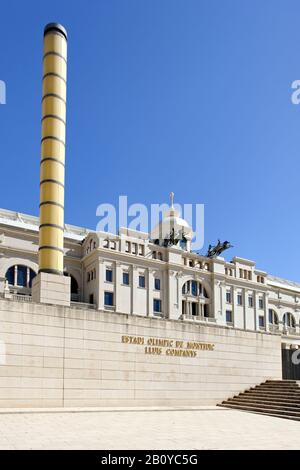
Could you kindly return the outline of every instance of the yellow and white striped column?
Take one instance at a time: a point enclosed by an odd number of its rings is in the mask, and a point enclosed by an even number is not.
[[[56,23],[49,23],[44,30],[43,80],[42,113],[41,165],[40,174],[40,217],[39,240],[39,272],[63,275],[63,270],[64,246],[64,189],[65,167],[65,144],[66,122],[66,90],[67,68],[67,34],[64,27]]]

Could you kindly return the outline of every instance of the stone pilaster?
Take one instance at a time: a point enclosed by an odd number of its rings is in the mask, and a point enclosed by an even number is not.
[[[117,261],[115,263],[115,269],[114,284],[115,290],[114,288],[115,294],[115,302],[116,312],[121,312],[122,310],[122,302],[120,290],[120,287],[122,283],[122,274],[121,263]]]

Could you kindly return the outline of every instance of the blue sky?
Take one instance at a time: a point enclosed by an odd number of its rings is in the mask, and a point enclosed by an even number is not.
[[[205,245],[219,238],[230,240],[235,247],[226,253],[227,260],[234,255],[256,260],[258,267],[276,275],[300,281],[299,231],[300,107],[291,103],[291,83],[300,77],[300,32],[299,23],[300,5],[298,1],[252,0],[126,0],[52,1],[48,3],[28,0],[24,2],[11,0],[2,4],[0,36],[1,50],[0,77],[7,84],[7,105],[0,105],[0,143],[1,165],[0,207],[38,215],[39,183],[42,53],[42,37],[44,24],[53,21],[61,22],[67,28],[69,36],[66,184],[65,222],[95,228],[97,223],[96,208],[102,202],[117,204],[119,194],[126,194],[130,203],[140,202],[146,204],[167,202],[169,191],[174,191],[178,203],[205,203]]]

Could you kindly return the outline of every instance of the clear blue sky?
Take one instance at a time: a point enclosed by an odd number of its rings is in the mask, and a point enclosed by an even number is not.
[[[38,215],[39,182],[42,54],[43,26],[50,21],[62,22],[69,34],[66,190],[66,222],[94,228],[98,220],[95,214],[97,205],[104,201],[116,204],[119,194],[128,194],[129,202],[158,203],[167,201],[170,190],[174,190],[178,203],[205,203],[205,245],[219,238],[231,240],[235,247],[225,254],[228,259],[234,255],[256,260],[258,267],[280,276],[300,281],[299,233],[300,107],[291,104],[291,83],[300,77],[300,3],[292,0],[104,0],[39,2],[28,0],[24,2],[11,0],[2,4],[0,37],[1,51],[0,79],[7,83],[7,104],[0,107],[0,142],[1,166],[0,207]]]

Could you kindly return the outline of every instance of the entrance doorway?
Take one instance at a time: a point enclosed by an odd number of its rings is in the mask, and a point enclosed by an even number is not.
[[[288,380],[300,380],[300,350],[298,349],[282,349],[282,378]]]

